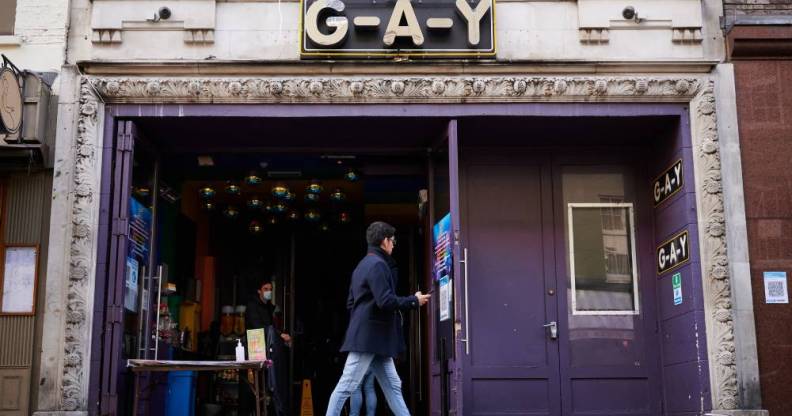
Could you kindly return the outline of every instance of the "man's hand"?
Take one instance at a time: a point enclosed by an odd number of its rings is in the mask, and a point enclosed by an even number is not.
[[[419,302],[419,305],[422,306],[426,304],[431,297],[431,294],[423,294],[419,291],[415,293],[415,295]]]
[[[291,346],[292,339],[291,339],[290,335],[286,333],[282,333],[281,336],[281,337],[287,346]]]

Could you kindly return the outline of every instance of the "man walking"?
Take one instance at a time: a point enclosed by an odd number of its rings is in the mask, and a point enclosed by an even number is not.
[[[340,416],[343,405],[353,392],[359,389],[362,380],[369,369],[380,385],[391,410],[397,416],[409,416],[409,412],[403,398],[401,390],[401,381],[392,359],[406,349],[402,332],[402,320],[401,311],[416,309],[428,302],[430,295],[417,292],[413,296],[401,297],[395,294],[395,285],[397,273],[396,262],[391,256],[395,243],[395,229],[385,222],[374,222],[367,228],[366,237],[368,245],[368,253],[359,263],[353,273],[350,288],[350,295],[352,302],[350,321],[341,350],[349,353],[340,379],[329,399],[326,416]]]

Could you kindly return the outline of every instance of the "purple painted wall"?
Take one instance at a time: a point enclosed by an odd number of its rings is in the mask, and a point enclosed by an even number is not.
[[[671,416],[697,415],[712,409],[709,385],[709,369],[707,354],[701,269],[699,251],[693,161],[689,119],[686,112],[682,112],[677,129],[668,137],[656,142],[653,150],[656,155],[647,182],[651,184],[654,179],[681,157],[683,164],[684,186],[678,193],[654,208],[655,226],[655,244],[659,245],[675,234],[688,229],[690,242],[690,261],[683,266],[657,276],[657,298],[661,346],[661,361],[664,392],[664,414]],[[683,303],[675,306],[671,278],[675,273],[681,273]]]

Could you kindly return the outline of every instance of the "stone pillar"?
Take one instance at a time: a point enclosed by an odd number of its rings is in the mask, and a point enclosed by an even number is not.
[[[57,415],[88,414],[88,381],[96,258],[96,244],[99,215],[99,194],[102,129],[101,106],[92,86],[83,79],[74,67],[67,66],[62,69],[60,77],[61,84],[58,111],[50,236],[50,251],[47,268],[46,301],[41,359],[41,385],[35,408],[37,415]]]

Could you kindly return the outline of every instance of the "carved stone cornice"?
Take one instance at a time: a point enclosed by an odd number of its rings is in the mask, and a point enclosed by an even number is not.
[[[689,101],[698,93],[700,80],[694,77],[546,77],[524,76],[426,77],[369,77],[223,78],[151,78],[145,77],[91,78],[92,83],[106,102],[131,103],[315,103],[492,102],[608,101]]]
[[[81,81],[78,127],[74,150],[74,174],[69,277],[67,299],[61,403],[63,410],[85,410],[87,403],[87,377],[82,370],[90,344],[90,301],[95,273],[95,238],[98,222],[93,213],[98,210],[97,186],[99,179],[97,156],[100,146],[99,96],[108,103],[410,103],[523,102],[690,102],[700,246],[707,326],[708,348],[713,407],[717,410],[735,409],[739,406],[732,303],[726,240],[714,83],[706,77],[536,76],[426,76],[419,77],[309,77],[282,78],[110,77],[86,77]]]

